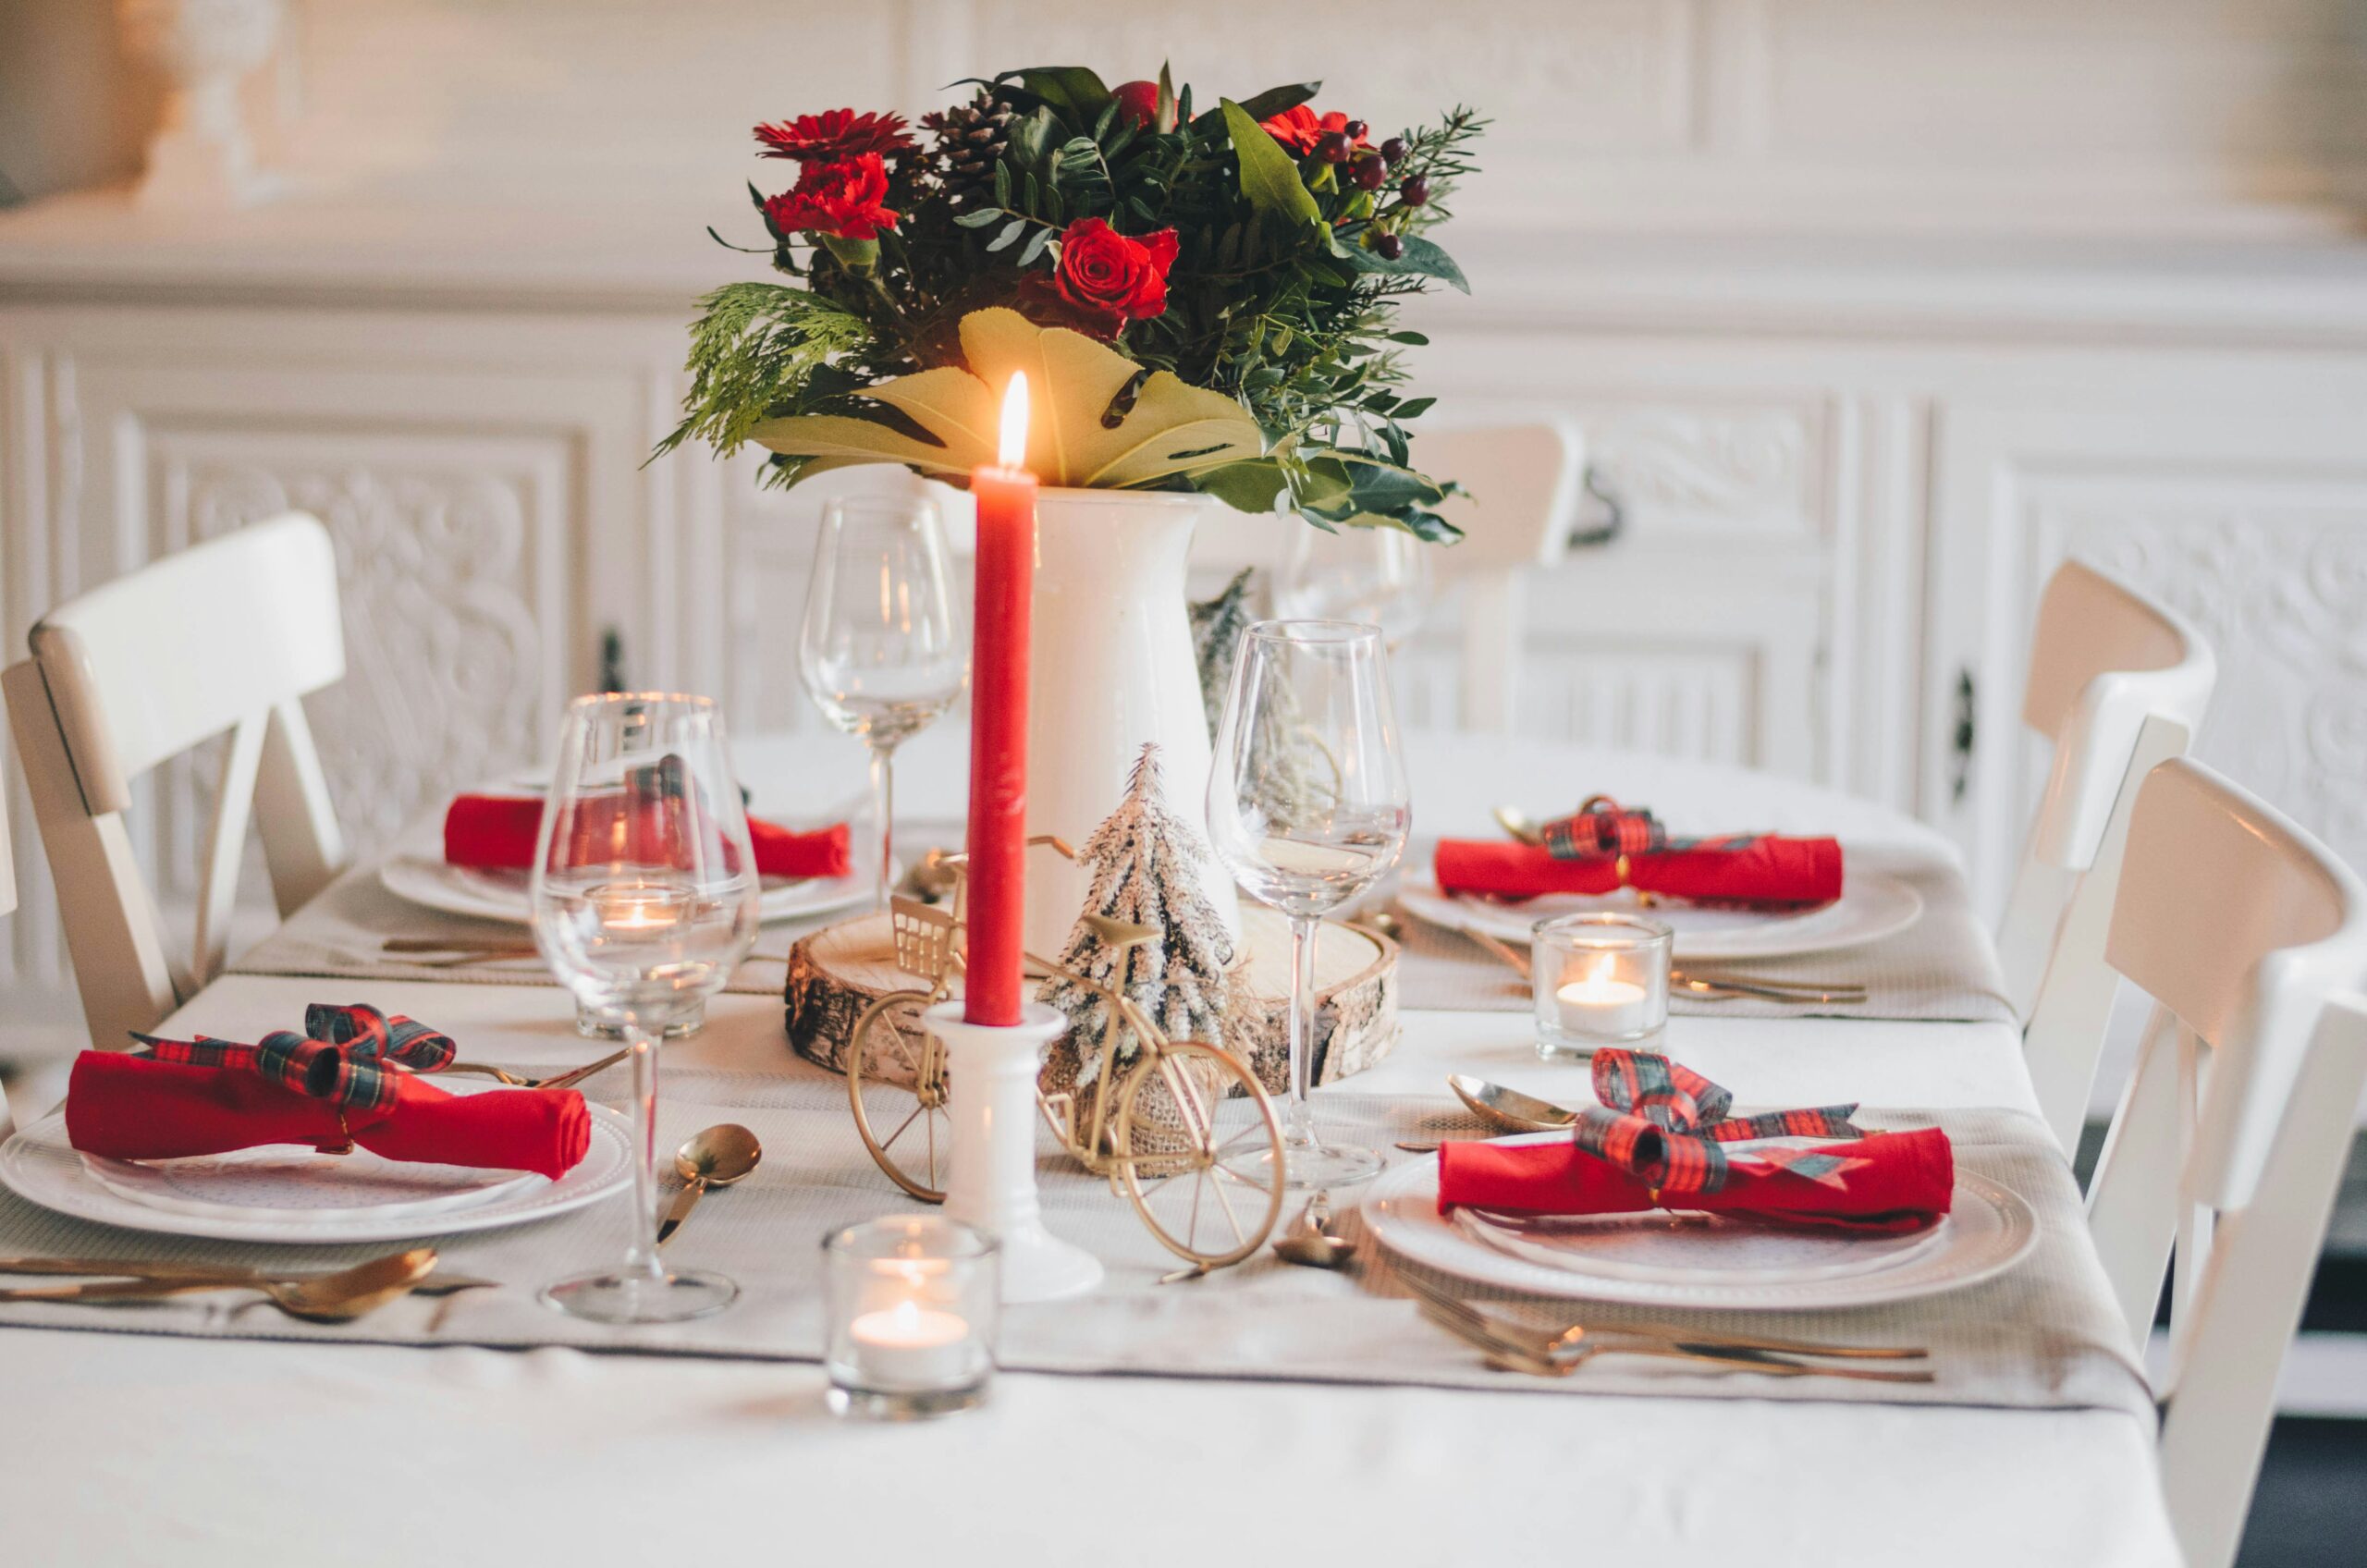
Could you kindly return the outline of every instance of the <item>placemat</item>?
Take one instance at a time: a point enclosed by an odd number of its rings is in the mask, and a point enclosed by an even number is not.
[[[382,945],[389,937],[416,937],[472,944],[532,942],[527,926],[432,911],[387,890],[372,864],[349,870],[268,936],[226,966],[227,973],[243,974],[514,986],[557,986],[558,982],[538,956],[446,965],[421,962],[419,956],[386,953]],[[762,925],[754,948],[723,988],[728,992],[779,997],[785,986],[788,949],[798,937],[848,913],[842,911],[811,919]]]
[[[1839,951],[1709,964],[1700,967],[1791,980],[1864,984],[1869,997],[1864,1004],[1787,1004],[1747,997],[1717,1001],[1676,991],[1670,1001],[1672,1014],[1711,1017],[1826,1017],[1932,1022],[2014,1023],[2017,1017],[2006,997],[1988,930],[1976,913],[1961,873],[1946,861],[1892,847],[1846,850],[1850,869],[1892,874],[1911,884],[1925,900],[1921,915],[1910,928],[1878,942]],[[1406,1010],[1527,1011],[1532,1004],[1529,983],[1487,949],[1462,936],[1407,915],[1398,925],[1400,1005]],[[1409,853],[1409,864],[1428,864],[1428,845]]]
[[[1162,1287],[1157,1280],[1176,1267],[1121,1199],[1046,1145],[1039,1165],[1044,1208],[1053,1231],[1095,1251],[1110,1270],[1103,1287],[1080,1300],[1012,1307],[1004,1317],[1000,1363],[1012,1370],[1448,1387],[1567,1395],[1595,1393],[2123,1410],[2150,1421],[2152,1405],[2087,1236],[2073,1178],[2042,1123],[2023,1112],[1981,1110],[1940,1115],[1963,1165],[2015,1189],[2037,1212],[2042,1240],[2007,1275],[1949,1295],[1846,1313],[1669,1313],[1519,1298],[1453,1280],[1457,1292],[1498,1301],[1540,1323],[1577,1316],[1606,1326],[1638,1317],[1716,1329],[1930,1346],[1934,1384],[1890,1385],[1695,1371],[1675,1365],[1606,1358],[1564,1379],[1541,1379],[1488,1370],[1469,1349],[1422,1318],[1399,1285],[1398,1266],[1368,1241],[1353,1273],[1333,1274],[1285,1265],[1269,1255],[1207,1278]],[[537,1304],[541,1284],[613,1263],[621,1255],[627,1213],[619,1201],[512,1231],[439,1240],[445,1267],[505,1281],[505,1289],[399,1301],[354,1325],[302,1324],[235,1292],[139,1306],[0,1304],[0,1325],[252,1339],[513,1348],[557,1344],[609,1352],[803,1361],[820,1358],[819,1237],[843,1223],[917,1208],[867,1162],[853,1134],[840,1083],[814,1072],[736,1073],[669,1072],[662,1092],[659,1146],[669,1148],[700,1126],[730,1120],[752,1127],[765,1145],[763,1165],[741,1183],[706,1198],[667,1255],[681,1266],[719,1268],[741,1282],[742,1298],[717,1317],[681,1325],[624,1329],[576,1321]],[[215,1261],[279,1268],[333,1268],[390,1247],[270,1247],[171,1238],[80,1222],[0,1193],[0,1254],[84,1254]],[[1328,1136],[1389,1150],[1395,1139],[1473,1133],[1466,1113],[1397,1097],[1329,1094],[1318,1104]],[[1870,1126],[1931,1125],[1932,1117],[1866,1111]],[[593,1087],[617,1093],[622,1075],[612,1071]]]

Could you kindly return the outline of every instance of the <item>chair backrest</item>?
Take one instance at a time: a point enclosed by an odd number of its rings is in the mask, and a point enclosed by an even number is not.
[[[2104,955],[2108,964],[2157,1004],[2089,1193],[2090,1229],[2135,1344],[2148,1337],[2166,1271],[2172,1278],[2171,1359],[2164,1388],[2165,1494],[2190,1562],[2206,1567],[2230,1562],[2273,1414],[2277,1371],[2301,1309],[2351,1138],[2353,1110],[2367,1072],[2367,1014],[2353,993],[2367,978],[2367,885],[2282,815],[2201,766],[2179,758],[2154,766],[2136,789]]]
[[[2122,787],[2169,756],[2183,754],[2200,725],[2216,679],[2215,658],[2201,634],[2178,615],[2078,562],[2065,562],[2049,580],[2039,606],[2022,709],[2025,725],[2055,743],[2051,773],[2031,826],[1998,934],[1998,949],[2010,998],[2022,1017],[2030,1018],[2066,911],[2084,874],[2095,864]]]
[[[346,852],[300,698],[342,679],[344,660],[334,550],[325,530],[312,517],[290,513],[206,543],[133,572],[55,609],[31,630],[31,657],[1,676],[93,1044],[118,1048],[130,1030],[149,1029],[217,970],[224,957],[248,823],[258,821],[276,900],[283,916],[320,890],[346,864]],[[199,888],[195,941],[187,963],[175,961],[124,820],[138,779],[161,762],[227,732]]]
[[[1460,728],[1478,732],[1509,733],[1516,706],[1525,625],[1520,582],[1526,570],[1562,559],[1582,493],[1585,445],[1579,430],[1567,423],[1539,423],[1425,430],[1417,447],[1424,471],[1459,482],[1470,494],[1450,497],[1439,510],[1466,533],[1458,544],[1432,550],[1429,565],[1441,595],[1459,585],[1464,597],[1458,686]],[[1289,536],[1266,519],[1220,512],[1203,522],[1195,541],[1193,560],[1199,567],[1282,569]]]

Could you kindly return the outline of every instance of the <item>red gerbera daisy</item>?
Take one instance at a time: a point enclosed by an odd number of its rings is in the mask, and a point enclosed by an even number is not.
[[[1291,107],[1261,122],[1261,126],[1279,141],[1301,156],[1312,154],[1324,133],[1336,130],[1344,134],[1350,120],[1345,113],[1334,111],[1319,115],[1302,104]],[[1364,146],[1367,139],[1360,135],[1353,140],[1353,145]]]
[[[850,108],[840,108],[815,115],[804,115],[782,123],[754,127],[754,135],[764,149],[760,156],[798,160],[802,163],[830,165],[868,153],[884,154],[910,150],[915,145],[905,132],[906,121],[896,114],[857,113]]]
[[[884,207],[888,184],[881,155],[875,153],[828,165],[807,164],[794,190],[767,199],[763,209],[774,227],[782,233],[805,231],[860,240],[876,239],[880,229],[896,227],[900,214]]]

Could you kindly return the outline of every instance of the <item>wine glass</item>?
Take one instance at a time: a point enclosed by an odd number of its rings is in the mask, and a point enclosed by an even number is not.
[[[1421,627],[1435,594],[1429,545],[1400,529],[1382,526],[1343,526],[1333,533],[1313,527],[1296,529],[1277,585],[1276,610],[1291,619],[1332,619],[1378,624],[1388,650],[1394,652]]]
[[[1309,1107],[1316,942],[1321,916],[1364,893],[1398,862],[1410,825],[1409,791],[1400,753],[1382,633],[1377,625],[1331,620],[1269,620],[1245,631],[1216,741],[1208,805],[1211,842],[1244,890],[1289,917],[1293,944],[1293,994],[1289,1023],[1289,1095],[1284,1118],[1286,1180],[1292,1188],[1322,1188],[1359,1182],[1379,1172],[1381,1159],[1371,1150],[1326,1145],[1316,1135]]]
[[[868,748],[878,843],[875,908],[887,908],[892,872],[892,756],[898,745],[947,711],[959,697],[967,674],[968,649],[958,631],[947,557],[936,507],[925,498],[873,496],[835,498],[825,508],[800,641],[800,673],[810,693],[834,726],[862,738]]]
[[[621,1021],[632,1064],[634,1170],[632,1239],[622,1269],[549,1286],[543,1299],[573,1315],[606,1322],[670,1322],[718,1310],[736,1297],[738,1286],[718,1274],[665,1270],[656,1253],[656,1045],[668,1022],[719,989],[753,945],[759,920],[759,885],[745,816],[717,710],[710,698],[613,692],[579,698],[569,707],[542,818],[530,887],[532,931],[545,962],[583,1007]]]

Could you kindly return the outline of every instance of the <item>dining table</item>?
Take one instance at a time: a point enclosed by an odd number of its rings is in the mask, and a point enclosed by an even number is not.
[[[2030,1408],[1966,1403],[1539,1391],[1521,1377],[1452,1388],[1356,1378],[1003,1370],[982,1409],[931,1422],[868,1423],[831,1415],[819,1364],[717,1354],[639,1354],[629,1331],[603,1343],[519,1349],[142,1333],[141,1309],[92,1307],[65,1326],[0,1328],[0,1561],[232,1564],[311,1557],[345,1565],[504,1563],[1644,1562],[1719,1557],[1747,1562],[2140,1565],[2177,1562],[2157,1481],[2151,1408]],[[1849,850],[1950,854],[1934,830],[1879,803],[1748,768],[1517,738],[1408,734],[1416,835],[1492,833],[1492,807],[1559,812],[1600,790],[1683,824],[1836,835]],[[2036,1112],[2017,1028],[2009,1021],[1715,1014],[1672,1018],[1668,1054],[1760,1103]],[[320,1000],[365,1001],[452,1033],[471,1058],[528,1067],[575,1065],[607,1048],[575,1034],[570,997],[553,985],[239,974],[236,966],[194,995],[159,1032],[250,1038]],[[1588,1094],[1585,1064],[1539,1060],[1527,1012],[1408,1007],[1396,1048],[1369,1071],[1314,1093],[1448,1105],[1445,1076],[1466,1072],[1565,1102]],[[664,1067],[789,1082],[826,1076],[788,1048],[779,998],[733,992],[712,998],[703,1029],[663,1048]],[[744,739],[736,758],[756,809],[819,811],[859,787],[859,757],[846,741],[803,733]],[[919,738],[898,761],[907,847],[960,817],[963,738],[950,723]],[[749,1187],[820,1170],[873,1177],[852,1128],[768,1157]],[[1305,1290],[1355,1293],[1353,1276],[1307,1274]],[[918,1207],[878,1179],[878,1213]],[[811,1251],[818,1235],[784,1228],[778,1248]],[[527,1298],[546,1280],[504,1280]]]

